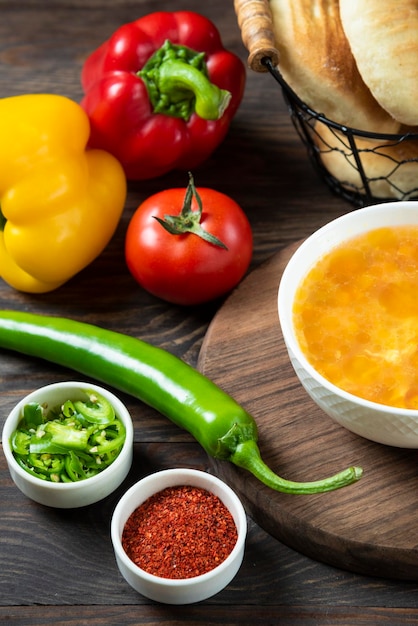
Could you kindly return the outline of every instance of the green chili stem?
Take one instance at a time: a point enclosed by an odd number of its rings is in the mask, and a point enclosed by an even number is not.
[[[330,491],[338,489],[358,481],[361,477],[362,473],[362,469],[357,467],[351,467],[330,477],[324,479],[308,482],[295,482],[284,479],[274,473],[262,460],[258,446],[255,441],[248,440],[238,445],[230,460],[236,465],[249,471],[265,485],[275,490],[283,493],[304,495]]]

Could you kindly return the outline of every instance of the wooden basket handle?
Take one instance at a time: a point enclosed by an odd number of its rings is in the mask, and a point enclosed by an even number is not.
[[[275,44],[271,11],[270,12],[269,0],[234,0],[234,7],[238,20],[238,24],[241,30],[242,40],[249,53],[248,62],[249,67],[255,71],[259,72],[263,72],[267,71],[266,67],[261,63],[262,59],[266,57],[270,58],[274,66],[277,66],[279,61],[279,54]]]

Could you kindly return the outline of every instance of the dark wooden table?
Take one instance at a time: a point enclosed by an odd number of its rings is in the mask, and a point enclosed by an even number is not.
[[[418,622],[417,583],[365,577],[318,563],[277,542],[250,519],[244,564],[233,582],[220,594],[196,606],[172,607],[151,602],[134,592],[119,574],[109,538],[109,521],[118,498],[135,480],[155,470],[177,466],[210,469],[206,455],[190,437],[140,402],[121,395],[133,415],[135,430],[135,454],[131,473],[118,491],[96,505],[77,510],[53,510],[26,499],[11,482],[2,453],[0,457],[0,621],[9,624],[218,624],[342,624],[405,624]],[[194,175],[198,185],[214,187],[234,197],[247,213],[253,228],[255,245],[252,269],[282,248],[306,236],[332,218],[352,209],[345,201],[332,195],[315,173],[289,119],[280,91],[270,76],[249,72],[245,98],[224,143]],[[137,1],[92,0],[0,1],[0,93],[2,97],[31,92],[60,93],[79,101],[82,95],[79,77],[84,57],[120,25],[155,10],[191,9],[204,13],[218,25],[226,45],[246,60],[232,4],[223,0]],[[69,317],[132,334],[170,351],[196,366],[205,331],[222,302],[188,309],[167,304],[144,292],[128,274],[123,257],[124,236],[131,213],[143,199],[162,188],[185,185],[185,175],[175,172],[160,179],[130,185],[126,208],[116,235],[101,257],[58,291],[37,296],[18,293],[0,282],[0,307]],[[76,374],[45,362],[2,351],[0,355],[1,425],[13,405],[31,389],[59,380],[81,378]]]

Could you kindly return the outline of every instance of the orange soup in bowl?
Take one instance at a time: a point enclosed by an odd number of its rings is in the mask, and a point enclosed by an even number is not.
[[[302,281],[296,293],[293,310],[295,331],[300,347],[313,367],[329,381],[345,391],[374,402],[401,408],[418,409],[418,226],[397,226],[380,228],[350,239],[323,256]]]

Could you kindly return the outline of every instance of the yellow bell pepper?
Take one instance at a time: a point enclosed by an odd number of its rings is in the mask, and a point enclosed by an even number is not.
[[[88,116],[77,103],[66,97],[52,94],[28,94],[0,99],[0,277],[15,289],[26,292],[41,293],[56,289],[89,264],[104,250],[114,233],[121,217],[126,198],[126,178],[120,163],[106,151],[85,149],[91,132]]]

